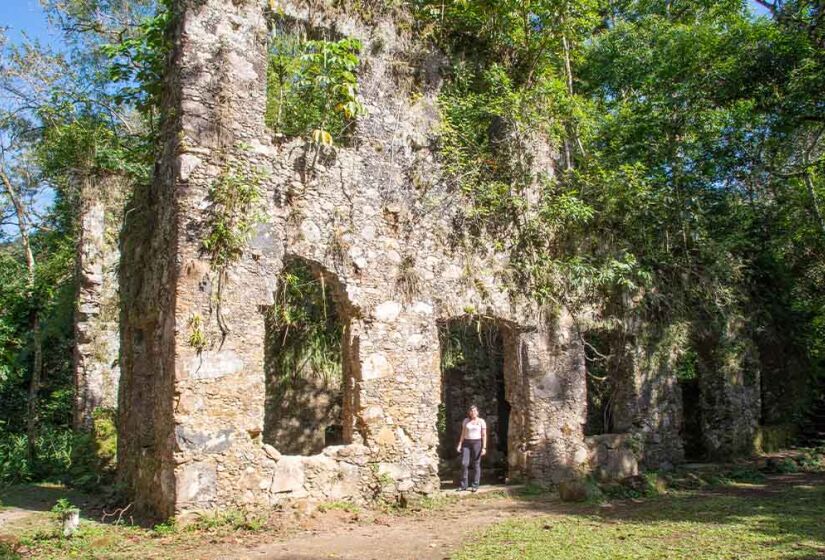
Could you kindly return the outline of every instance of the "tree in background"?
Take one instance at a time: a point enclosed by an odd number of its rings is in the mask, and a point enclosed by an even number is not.
[[[0,461],[0,483],[66,472],[71,461],[72,368],[73,318],[77,285],[75,258],[81,203],[84,196],[102,196],[99,178],[116,173],[139,183],[149,180],[157,100],[151,92],[159,92],[157,60],[166,54],[158,32],[167,14],[148,18],[158,9],[155,2],[118,2],[72,1],[43,3],[48,15],[65,33],[65,48],[58,52],[26,39],[15,45],[0,36],[0,214],[0,276],[4,281],[0,293],[0,440],[4,461]]]

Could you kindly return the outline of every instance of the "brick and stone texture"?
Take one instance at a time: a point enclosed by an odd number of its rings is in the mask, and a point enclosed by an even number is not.
[[[639,320],[633,327],[631,336],[625,337],[625,360],[629,367],[618,392],[614,417],[614,429],[620,433],[636,433],[643,445],[641,452],[641,462],[648,468],[667,468],[683,461],[684,455],[681,433],[683,419],[682,398],[676,375],[678,361],[686,350],[685,340],[687,326],[681,323],[660,327]]]
[[[115,175],[88,178],[81,189],[81,200],[76,265],[78,288],[74,325],[76,342],[74,351],[75,391],[74,423],[77,428],[87,430],[92,427],[92,416],[96,408],[114,409],[117,405],[118,384],[120,376],[119,357],[119,316],[120,310],[117,274],[120,255],[118,245],[127,183],[125,178]]]
[[[387,19],[367,26],[353,16],[305,8],[303,3],[277,3],[283,22],[361,39],[365,53],[359,77],[362,99],[369,113],[359,119],[351,144],[323,150],[308,142],[275,137],[264,125],[268,24],[263,1],[202,0],[176,2],[177,20],[171,69],[166,83],[164,144],[153,185],[137,193],[125,225],[121,282],[123,302],[119,448],[121,473],[141,512],[162,517],[194,509],[228,505],[267,506],[294,498],[367,500],[410,492],[428,493],[438,489],[437,416],[442,394],[438,324],[471,313],[508,326],[504,338],[505,391],[511,407],[508,460],[511,475],[550,483],[578,476],[587,459],[582,430],[585,403],[584,354],[570,316],[540,312],[534,304],[503,289],[508,257],[479,243],[470,251],[456,236],[455,224],[462,198],[441,179],[433,144],[438,132],[439,55],[425,51],[411,70],[409,53],[418,48]],[[279,274],[288,259],[302,259],[335,285],[338,313],[345,327],[343,346],[344,381],[342,410],[345,445],[332,446],[313,456],[286,456],[266,434],[265,312],[273,303]],[[209,188],[230,171],[262,175],[266,218],[256,229],[241,257],[222,274],[203,249],[211,208]],[[203,317],[208,344],[203,350],[190,346],[192,319]],[[418,79],[421,94],[411,98],[407,84]]]

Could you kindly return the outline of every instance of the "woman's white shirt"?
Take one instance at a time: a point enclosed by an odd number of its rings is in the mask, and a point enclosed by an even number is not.
[[[480,418],[473,420],[466,418],[463,421],[463,439],[468,440],[478,440],[482,439],[482,431],[486,429],[486,422]]]

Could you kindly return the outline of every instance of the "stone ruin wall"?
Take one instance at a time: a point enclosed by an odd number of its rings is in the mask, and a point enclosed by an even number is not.
[[[74,325],[76,342],[74,352],[75,392],[74,422],[76,429],[91,430],[94,411],[99,408],[114,410],[117,406],[118,383],[120,377],[119,354],[119,318],[120,308],[117,273],[120,257],[118,242],[122,221],[123,208],[128,186],[125,178],[115,175],[92,178],[81,188],[81,204],[76,262],[78,289]]]
[[[702,442],[709,456],[715,459],[724,460],[753,452],[755,439],[760,424],[761,404],[761,374],[759,357],[756,345],[745,329],[742,316],[733,316],[728,318],[718,331],[709,333],[697,342],[699,379]]]
[[[437,101],[442,56],[422,50],[385,20],[368,27],[354,17],[309,8],[301,2],[277,2],[277,11],[294,24],[359,38],[365,44],[359,90],[369,114],[359,119],[352,144],[321,153],[304,141],[275,138],[264,126],[268,33],[266,6],[256,0],[179,0],[172,64],[166,87],[164,145],[152,185],[136,193],[124,227],[120,282],[122,292],[119,469],[140,513],[161,517],[217,506],[268,506],[296,498],[364,500],[435,491],[439,487],[436,422],[441,393],[438,323],[465,316],[469,310],[500,326],[504,340],[505,393],[511,406],[508,442],[509,476],[549,483],[573,478],[608,455],[583,436],[586,409],[585,356],[576,324],[567,313],[548,315],[507,291],[507,256],[456,244],[454,221],[461,202],[440,177],[434,146],[439,124]],[[265,313],[273,303],[277,278],[288,259],[301,258],[334,283],[339,316],[345,324],[343,410],[346,445],[329,447],[313,456],[287,456],[265,441]],[[230,266],[222,283],[202,248],[210,213],[209,188],[231,169],[262,170],[266,220],[258,226],[240,260]],[[669,442],[677,442],[678,413],[672,385],[667,379],[636,407],[634,426],[645,425]],[[200,351],[189,344],[193,318],[204,317],[208,347]],[[410,295],[399,284],[410,262],[420,288]],[[411,78],[419,81],[422,95],[411,98],[405,86]],[[662,452],[662,461],[679,461],[678,442],[672,451]],[[652,381],[640,375],[638,387]]]
[[[143,511],[159,515],[229,504],[268,505],[301,497],[361,500],[410,492],[428,493],[438,489],[436,416],[441,396],[438,321],[464,316],[468,309],[513,327],[512,359],[517,360],[507,395],[523,419],[512,422],[510,462],[526,476],[548,481],[569,477],[586,459],[582,430],[584,376],[582,350],[565,319],[548,324],[528,301],[517,302],[500,289],[507,265],[506,255],[468,253],[451,245],[457,201],[439,179],[431,141],[438,129],[437,81],[424,81],[424,95],[414,104],[395,79],[395,65],[409,47],[388,22],[371,29],[346,16],[330,21],[288,3],[281,7],[291,19],[362,39],[367,55],[359,79],[368,115],[359,120],[354,145],[318,155],[304,141],[274,141],[264,126],[267,24],[259,2],[212,1],[180,4],[183,10],[176,38],[175,69],[168,86],[167,105],[175,114],[155,182],[128,223],[124,244],[123,380],[121,394],[121,471]],[[339,315],[346,324],[344,408],[345,434],[352,442],[309,457],[287,456],[262,441],[265,400],[264,349],[266,309],[272,305],[279,272],[288,258],[304,258],[341,285]],[[229,268],[222,290],[220,313],[229,332],[224,338],[217,326],[215,305],[216,275],[202,249],[209,208],[208,191],[230,162],[236,166],[263,170],[267,220],[258,227],[241,260]],[[195,314],[207,318],[210,347],[200,352],[188,345],[190,320]],[[412,262],[421,289],[407,301],[398,286],[403,261]]]

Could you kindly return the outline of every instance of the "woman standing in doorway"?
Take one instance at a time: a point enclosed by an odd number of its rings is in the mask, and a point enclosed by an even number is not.
[[[468,487],[468,471],[470,463],[472,462],[474,474],[471,492],[477,492],[480,483],[481,473],[481,457],[486,455],[487,437],[486,421],[479,417],[477,406],[473,405],[468,409],[467,416],[463,421],[460,439],[456,450],[461,454],[462,468],[462,477],[458,491],[466,491]]]

